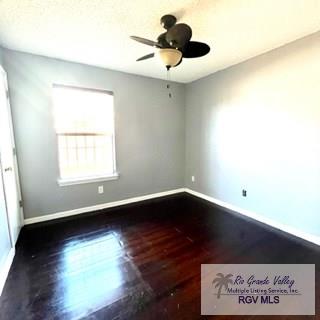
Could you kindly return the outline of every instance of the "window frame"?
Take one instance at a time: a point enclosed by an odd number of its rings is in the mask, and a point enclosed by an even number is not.
[[[112,136],[113,162],[113,174],[105,174],[79,177],[75,178],[61,178],[60,160],[58,138],[59,135],[54,128],[56,151],[58,167],[58,177],[57,182],[59,186],[64,186],[82,184],[99,182],[117,180],[119,177],[119,172],[117,171],[116,152],[115,115],[115,108],[113,103],[113,132]],[[54,88],[63,88],[93,92],[98,92],[114,96],[113,91],[102,89],[90,88],[79,86],[62,84],[52,83],[51,89],[52,113],[53,125],[55,121],[54,106],[54,91],[53,93]]]

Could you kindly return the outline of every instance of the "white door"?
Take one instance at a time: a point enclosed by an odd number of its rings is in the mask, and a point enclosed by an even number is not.
[[[0,297],[4,286],[6,278],[8,262],[10,258],[10,253],[13,252],[11,239],[9,229],[9,225],[4,194],[1,164],[0,162]]]
[[[15,244],[19,234],[22,224],[22,207],[20,207],[21,202],[21,198],[18,175],[18,171],[13,134],[11,113],[9,101],[7,81],[5,71],[0,67],[0,153],[3,172],[3,176],[4,190],[8,216],[10,232],[12,239],[12,243]]]

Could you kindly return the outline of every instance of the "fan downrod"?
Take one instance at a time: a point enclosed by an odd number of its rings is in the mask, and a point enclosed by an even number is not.
[[[176,24],[177,20],[175,16],[171,15],[164,15],[163,17],[162,15],[160,22],[163,28],[166,28],[164,29],[168,30]]]

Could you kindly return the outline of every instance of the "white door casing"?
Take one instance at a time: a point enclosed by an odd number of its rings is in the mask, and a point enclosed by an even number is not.
[[[3,172],[3,176],[4,190],[8,216],[12,244],[14,246],[18,238],[19,233],[23,223],[22,203],[19,180],[17,160],[16,156],[12,120],[9,100],[7,80],[6,74],[0,65],[0,153]]]

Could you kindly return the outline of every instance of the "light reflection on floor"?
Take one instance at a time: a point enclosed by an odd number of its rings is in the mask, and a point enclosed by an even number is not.
[[[62,265],[67,277],[64,277],[63,290],[65,309],[73,310],[77,310],[77,316],[81,316],[82,313],[87,313],[89,309],[91,312],[108,302],[108,304],[114,300],[119,299],[123,293],[121,286],[125,280],[122,273],[125,268],[121,268],[121,264],[124,260],[124,253],[115,233],[110,233],[93,239],[88,239],[68,242],[63,252],[63,260]],[[79,315],[79,306],[81,306],[82,311]]]

